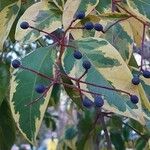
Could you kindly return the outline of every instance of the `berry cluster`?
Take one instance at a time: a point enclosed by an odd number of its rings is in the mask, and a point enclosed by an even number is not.
[[[91,68],[91,64],[88,60],[84,60],[82,64],[83,68],[85,68],[85,70],[87,70]],[[75,50],[73,54],[74,58],[79,59],[83,58],[82,57],[82,55],[81,52],[79,50]]]
[[[94,106],[98,108],[100,108],[104,105],[104,101],[102,97],[100,96],[95,96],[94,101],[93,103],[88,97],[85,97],[82,102],[84,107],[89,108],[93,107]]]
[[[97,31],[102,31],[103,33],[103,26],[102,25],[98,23],[94,24],[93,23],[89,21],[90,22],[86,22],[84,25],[83,29],[90,30],[95,29]],[[78,12],[77,11],[75,18],[78,19],[84,19],[85,17],[85,13],[82,11]]]
[[[137,85],[141,82],[140,78],[140,74],[138,75],[134,75],[132,79],[132,84]],[[148,78],[150,78],[150,71],[146,70],[143,70],[142,73],[143,77]]]
[[[40,94],[41,94],[45,92],[46,88],[43,84],[38,84],[37,86],[36,84],[35,91]],[[16,59],[12,61],[12,66],[16,69],[20,67],[21,67],[21,62],[17,59]]]
[[[94,106],[100,108],[98,107],[102,107],[104,105],[104,101],[102,97],[103,96],[97,96],[101,94],[95,93],[94,92],[95,97],[93,102],[87,97],[85,96],[83,99],[82,94],[82,90],[80,87],[81,78],[84,76],[91,67],[92,66],[90,61],[88,60],[83,60],[82,65],[85,70],[85,71],[81,77],[77,79],[71,77],[72,80],[76,81],[76,82],[78,86],[78,90],[80,91],[80,95],[82,99],[83,106],[89,108]],[[26,29],[31,28],[36,30],[47,34],[53,38],[56,38],[56,40],[60,46],[64,44],[65,46],[65,43],[61,43],[60,40],[62,41],[66,41],[65,40],[59,39],[53,35],[39,29],[33,28],[35,27],[30,26],[28,22],[25,21],[21,23],[20,26],[22,29]],[[93,84],[94,86],[106,89],[107,90],[112,90],[118,92],[122,92],[129,95],[130,97],[130,99],[133,104],[137,104],[139,100],[139,98],[135,95],[133,95],[125,91],[120,90],[112,88],[105,87],[100,85]],[[83,28],[82,29],[90,30],[94,29],[97,31],[101,31],[104,33],[103,27],[102,25],[98,23],[94,24],[90,21],[85,23]],[[20,61],[16,59],[12,61],[12,65],[15,69],[20,67],[24,69],[26,69],[33,72],[34,73],[38,73],[36,74],[43,76],[41,77],[45,77],[46,76],[42,74],[35,71],[31,69],[26,68],[22,66]],[[35,87],[35,91],[40,94],[44,95],[49,87],[44,86],[46,85],[41,84],[37,84]],[[72,28],[72,23],[76,20],[79,19],[84,19],[85,17],[85,13],[81,11],[82,12],[77,12],[75,16],[75,20],[72,21],[72,22],[67,30]],[[82,59],[83,55],[79,50],[74,50],[73,57],[78,60]],[[132,82],[134,85],[138,85],[140,82],[140,75],[135,75],[132,80]],[[142,70],[142,73],[145,78],[150,78],[150,72],[146,70]],[[47,77],[46,78],[51,80],[54,85],[57,82],[52,80],[57,80],[58,78],[57,76],[56,79],[55,79]],[[69,78],[70,78],[67,74],[66,76]],[[90,85],[92,84],[86,83],[84,84],[88,84]],[[64,37],[65,39],[65,35],[61,37]],[[66,85],[67,84],[61,83],[62,84]],[[60,48],[60,52],[61,54],[61,50]],[[66,33],[65,31],[64,33]],[[58,82],[59,84],[59,81]],[[92,92],[91,93],[92,95]]]

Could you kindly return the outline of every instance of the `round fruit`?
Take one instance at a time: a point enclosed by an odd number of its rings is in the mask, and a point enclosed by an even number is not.
[[[97,23],[94,25],[94,29],[97,31],[103,31],[103,26],[101,24]]]
[[[36,84],[35,90],[36,92],[41,94],[42,93],[45,91],[46,87],[42,84],[38,84],[37,86]]]
[[[88,108],[91,108],[93,106],[93,102],[87,97],[85,97],[82,102],[84,104],[82,105]]]
[[[83,61],[82,66],[87,70],[91,68],[91,64],[88,60],[84,60],[86,61]]]
[[[131,94],[130,99],[133,104],[137,104],[139,100],[139,99],[136,95],[132,95]]]
[[[143,71],[143,76],[146,78],[150,78],[150,71],[146,70]]]
[[[79,52],[81,51],[75,50],[73,56],[75,57],[73,58],[80,59],[82,58],[82,54]]]
[[[138,75],[137,75],[132,78],[132,82],[134,85],[138,85],[140,83],[140,79]]]
[[[86,24],[85,22],[84,28],[88,30],[92,30],[94,27],[93,23],[91,22],[87,22]]]
[[[19,68],[21,64],[22,63],[18,60],[16,59],[12,61],[12,66],[15,68]]]
[[[20,26],[22,29],[26,29],[29,28],[29,23],[25,21],[21,23]]]
[[[96,96],[94,100],[94,103],[96,107],[102,107],[104,105],[104,101],[102,97],[100,96]]]
[[[83,19],[85,16],[85,12],[81,11],[79,12],[77,12],[76,15],[76,19]]]

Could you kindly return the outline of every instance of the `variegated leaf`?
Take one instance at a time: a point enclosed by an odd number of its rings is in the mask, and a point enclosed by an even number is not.
[[[77,30],[73,29],[72,28],[71,33],[74,39],[77,39],[89,37],[93,37],[95,33],[95,30],[89,30],[79,29]],[[85,23],[89,21],[93,23],[98,23],[100,20],[100,18],[94,15],[88,15],[87,17],[76,24],[75,27],[83,27]]]
[[[9,5],[5,7],[0,12],[0,42],[1,40],[0,45],[0,52],[3,48],[3,45],[7,37],[8,36],[11,29],[12,25],[16,18],[20,8],[21,3],[20,0],[16,2]],[[2,5],[1,7],[3,7]]]
[[[129,18],[126,20],[129,22],[132,29],[133,37],[135,44],[136,42],[137,47],[140,47],[141,45],[142,36],[143,32],[142,27],[143,29],[143,24],[133,17]],[[124,4],[125,5],[122,5],[128,12],[133,13],[135,15],[128,6]],[[127,13],[125,11],[118,7],[118,9],[123,13]]]
[[[52,87],[48,90],[47,94],[44,96],[37,102],[28,106],[24,106],[34,101],[37,98],[41,96],[41,95],[35,92],[35,88],[36,84],[43,84],[47,87],[50,83],[50,80],[44,78],[26,70],[19,69],[16,73],[16,70],[12,76],[11,83],[10,96],[10,100],[11,110],[13,114],[14,119],[17,124],[18,127],[25,137],[32,143],[36,142],[36,137],[38,133],[43,117],[49,101],[51,95]],[[44,47],[36,50],[28,55],[24,58],[22,60],[22,65],[29,68],[46,75],[46,76],[51,77],[53,76],[53,69],[54,61],[56,56],[56,52],[54,47],[48,47],[44,48]]]
[[[111,0],[100,0],[97,6],[96,5],[96,10],[101,14],[111,12]]]
[[[131,18],[127,21],[129,22],[132,29],[134,41],[135,42],[137,47],[141,47],[141,44],[143,32],[143,24],[139,22],[139,21],[134,18]],[[135,26],[136,24],[136,28]]]
[[[84,70],[82,66],[82,62],[87,59],[92,63],[92,67],[90,68],[88,72],[82,79],[83,81],[88,82],[95,84],[123,90],[130,93],[131,94],[135,94],[139,97],[138,87],[133,85],[132,85],[131,81],[132,79],[132,75],[126,64],[118,52],[110,43],[103,39],[99,38],[84,38],[86,39],[82,39],[75,41],[74,45],[75,45],[77,49],[81,51],[84,57],[80,60],[76,60],[73,56],[73,49],[69,48],[66,51],[63,61],[64,71],[65,69],[66,73],[73,77],[78,78],[84,73]],[[124,116],[130,117],[138,121],[143,124],[144,124],[143,114],[142,113],[141,106],[141,102],[140,102],[136,105],[132,104],[128,95],[118,92],[102,88],[95,87],[90,85],[88,85],[81,83],[81,88],[88,91],[93,92],[95,92],[104,95],[105,100],[105,104],[103,108],[111,112],[114,112],[120,114]],[[87,96],[92,100],[93,100],[94,96],[85,92],[82,92]]]
[[[8,0],[10,1],[6,0],[1,0],[0,3],[1,1],[0,6],[0,11],[2,11],[2,9],[3,9],[7,6],[12,4],[18,1],[19,0]]]
[[[76,12],[79,11],[84,11],[86,16],[95,8],[99,1],[100,0],[90,0],[86,1],[78,0],[67,0],[67,2],[65,4],[63,14],[63,25],[65,30],[70,24],[73,19]],[[73,25],[73,26],[77,23],[78,23],[79,20],[77,20]]]
[[[105,19],[106,21],[106,19],[110,20],[123,19],[127,18],[129,16],[127,14],[119,13],[118,12],[112,13],[113,12],[109,13],[99,14],[99,16],[101,19]]]
[[[149,126],[148,123],[149,121],[150,123],[150,101],[149,103],[150,96],[149,98],[150,94],[149,90],[150,88],[150,83],[149,79],[144,78],[142,75],[140,77],[141,83],[138,87],[139,92],[141,100],[141,103],[144,119],[145,117],[146,125]],[[139,70],[137,66],[132,67],[131,65],[130,68],[131,69],[133,74],[139,74]],[[133,60],[136,58],[132,58]]]
[[[41,33],[33,29],[30,29],[24,30],[20,28],[20,24],[22,21],[26,21],[32,26],[41,30],[48,31],[46,32],[50,33],[54,31],[58,28],[61,27],[61,13],[59,9],[53,4],[55,3],[50,2],[50,3],[46,0],[39,2],[35,4],[28,8],[19,20],[17,26],[15,36],[16,40],[27,43],[34,41],[43,35],[43,33]]]
[[[149,10],[150,6],[150,1],[148,0],[127,0],[127,3],[131,10],[138,16],[146,21],[150,22],[150,8]]]
[[[1,62],[0,63],[0,107],[2,102],[3,102],[5,96],[6,96],[9,84],[10,77],[9,68],[7,65]]]
[[[12,115],[10,109],[9,103],[7,99],[5,98],[3,101],[1,106],[0,107],[0,150],[10,150],[15,141],[15,132],[16,130],[14,121],[12,117]]]
[[[128,63],[128,62],[130,59],[131,55],[133,51],[133,38],[132,29],[130,25],[127,21],[123,21],[125,22],[118,23],[109,29],[106,33],[102,34],[98,32],[96,32],[95,36],[98,37],[100,36],[101,37],[105,39],[111,43],[118,51],[124,60]],[[107,28],[109,25],[104,28],[108,29]]]

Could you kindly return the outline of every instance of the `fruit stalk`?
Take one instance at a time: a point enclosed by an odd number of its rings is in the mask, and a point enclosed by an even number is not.
[[[144,48],[145,34],[146,26],[147,25],[143,24],[143,32],[141,46],[141,60],[140,71],[144,70],[143,69],[143,58],[144,52]]]
[[[112,150],[112,146],[110,138],[108,132],[106,125],[104,116],[101,111],[100,109],[100,113],[99,118],[104,132],[107,143],[107,150]]]

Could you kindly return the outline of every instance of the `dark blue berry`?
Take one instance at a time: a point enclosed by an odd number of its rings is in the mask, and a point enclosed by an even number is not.
[[[102,97],[100,96],[96,96],[94,100],[94,103],[96,107],[102,107],[104,105],[104,101]]]
[[[36,92],[41,94],[42,93],[46,90],[46,87],[42,84],[38,84],[37,86],[36,84],[35,90]]]
[[[75,50],[73,56],[75,57],[73,58],[80,59],[82,58],[82,54],[79,52],[81,51]]]
[[[130,99],[133,104],[137,104],[139,100],[139,99],[136,95],[132,95],[131,94]]]
[[[137,75],[132,78],[132,82],[134,85],[138,85],[140,83],[140,79],[138,75]]]
[[[83,61],[82,66],[87,70],[91,68],[91,64],[88,60],[84,60],[86,61]]]
[[[76,19],[83,19],[85,16],[85,12],[81,11],[80,11],[76,13]]]
[[[83,107],[84,106],[87,108],[91,108],[92,107],[94,103],[87,97],[85,97],[82,102],[83,103]]]
[[[150,71],[146,70],[143,71],[143,76],[146,78],[150,78]]]
[[[94,27],[93,23],[91,22],[86,22],[84,26],[84,28],[88,30],[92,30]]]
[[[16,59],[12,61],[12,66],[15,68],[19,68],[21,64],[22,63],[18,60]]]
[[[21,23],[20,26],[22,29],[26,29],[29,28],[29,23],[25,21]]]
[[[94,29],[97,31],[103,31],[103,26],[101,24],[97,23],[94,25]]]

